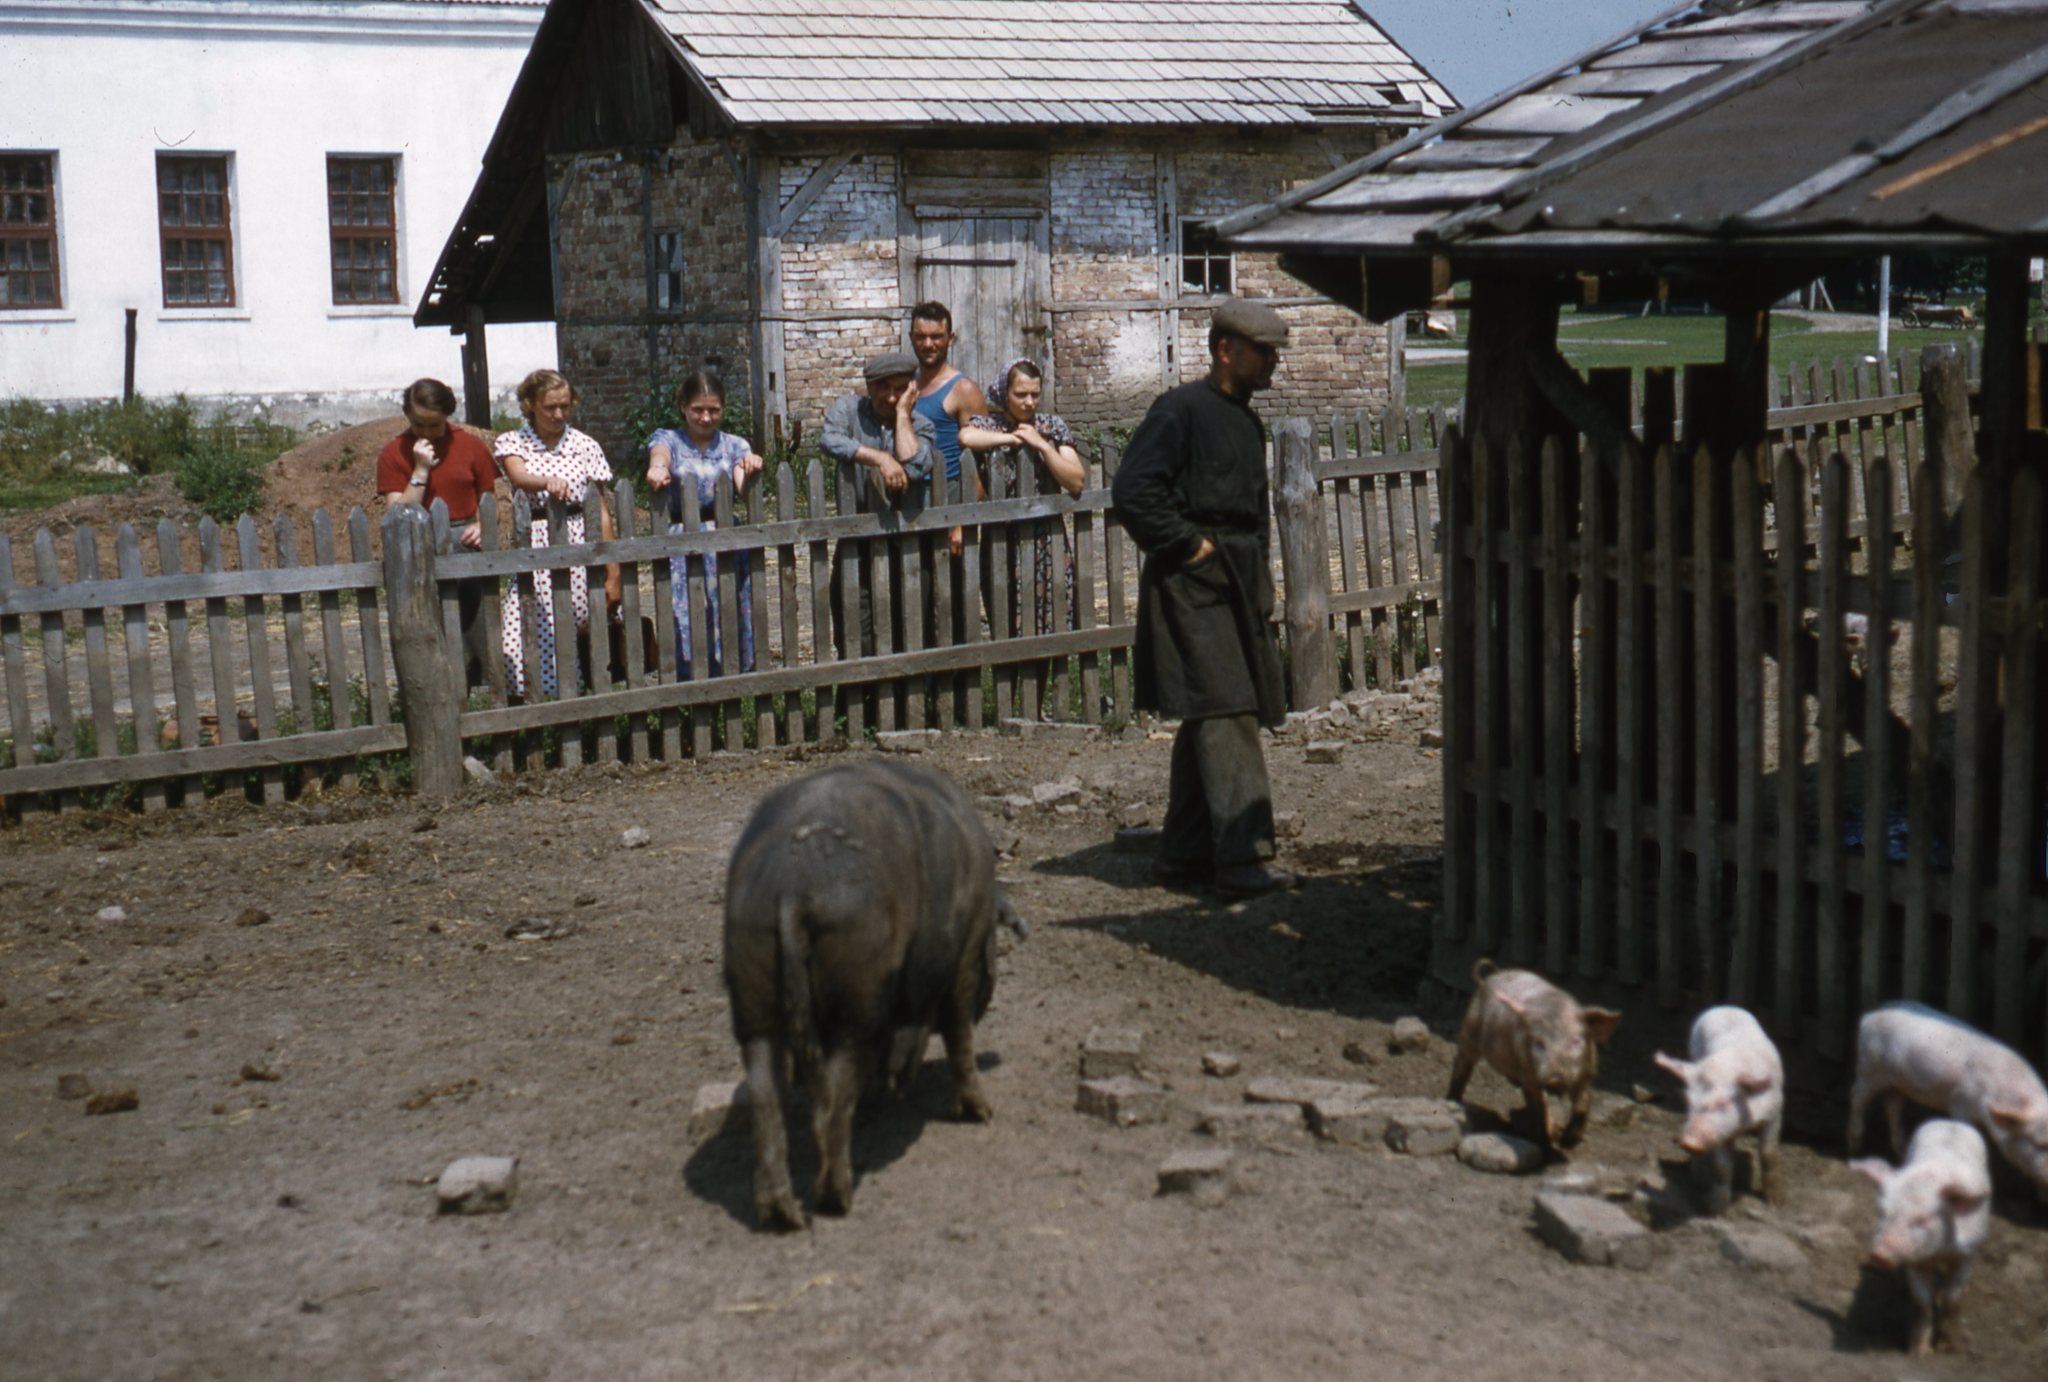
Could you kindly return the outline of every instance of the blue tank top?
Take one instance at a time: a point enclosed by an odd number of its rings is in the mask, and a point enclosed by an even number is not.
[[[929,395],[919,397],[914,407],[914,413],[933,422],[936,444],[945,462],[945,476],[950,481],[959,479],[960,471],[960,426],[947,412],[944,405],[951,388],[960,376],[956,371],[942,388]]]

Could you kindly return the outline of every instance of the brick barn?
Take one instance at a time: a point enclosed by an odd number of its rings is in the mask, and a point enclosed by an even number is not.
[[[962,339],[955,361],[978,379],[1020,354],[1049,365],[1049,405],[1080,426],[1132,420],[1161,388],[1202,372],[1209,312],[1225,292],[1269,299],[1294,322],[1295,343],[1268,411],[1377,407],[1400,395],[1400,333],[1309,294],[1268,255],[1230,251],[1208,235],[1205,222],[1307,184],[1451,108],[1448,93],[1348,0],[1195,0],[1170,6],[1121,0],[926,0],[894,6],[871,0],[553,0],[415,322],[462,333],[470,398],[545,361],[487,358],[490,323],[554,320],[560,367],[586,394],[580,421],[616,455],[631,454],[629,414],[680,373],[710,362],[728,378],[734,420],[764,445],[814,428],[829,400],[857,382],[862,357],[904,343],[909,305],[934,296],[952,307]]]

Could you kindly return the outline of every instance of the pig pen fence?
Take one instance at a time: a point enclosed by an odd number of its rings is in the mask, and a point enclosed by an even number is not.
[[[1643,988],[1670,1014],[1725,1000],[1754,1008],[1792,1053],[1844,1059],[1860,1012],[1890,998],[1918,998],[1975,1023],[2040,1060],[2048,1051],[2048,748],[2041,731],[2048,596],[2042,474],[2034,465],[1944,477],[1911,409],[1887,421],[1845,408],[1836,400],[1803,398],[1772,415],[1776,445],[1730,453],[1654,440],[1563,448],[1555,439],[1498,450],[1451,433],[1441,474],[1446,500],[1446,905],[1432,964],[1438,978],[1461,985],[1477,956],[1530,965],[1598,991]]]

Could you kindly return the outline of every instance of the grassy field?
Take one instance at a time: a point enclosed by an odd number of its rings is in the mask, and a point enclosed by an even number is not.
[[[1563,355],[1578,368],[1666,365],[1719,361],[1723,354],[1723,319],[1717,315],[1616,316],[1592,312],[1564,314],[1558,338]],[[1864,329],[1844,331],[1818,330],[1806,319],[1774,313],[1771,318],[1771,360],[1778,370],[1815,360],[1851,362],[1876,351],[1875,319]],[[1465,362],[1410,364],[1407,395],[1412,406],[1455,405],[1465,391]],[[1970,333],[1937,329],[1906,330],[1895,326],[1890,334],[1889,353],[1908,357],[1909,378],[1923,347],[1930,344],[1962,345]],[[1450,338],[1411,339],[1411,346],[1464,348],[1463,335]]]

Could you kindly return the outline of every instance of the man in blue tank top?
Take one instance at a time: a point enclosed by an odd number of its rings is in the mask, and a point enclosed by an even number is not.
[[[949,364],[949,352],[957,340],[949,308],[937,301],[927,301],[912,308],[910,341],[919,366],[914,413],[932,422],[938,451],[944,463],[946,503],[964,502],[970,493],[975,499],[984,495],[978,474],[973,475],[971,489],[962,485],[960,427],[985,405],[981,387]],[[950,531],[948,542],[950,553],[957,559],[963,551],[963,531],[956,527]]]

